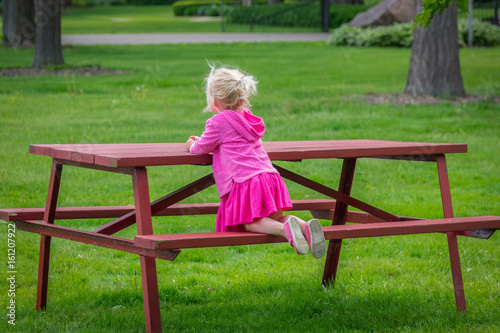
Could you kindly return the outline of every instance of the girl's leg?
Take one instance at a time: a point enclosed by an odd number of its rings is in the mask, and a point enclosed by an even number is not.
[[[269,217],[265,218],[262,218],[253,222],[254,223],[248,223],[244,225],[246,230],[246,231],[258,233],[264,233],[273,235],[278,236],[282,236],[286,238],[286,234],[283,227],[283,222],[279,222]]]
[[[292,215],[283,215],[283,211],[279,210],[278,212],[273,213],[268,217],[257,220],[252,223],[245,224],[246,231],[258,233],[263,233],[280,236],[287,237],[283,228],[283,223],[287,221],[291,216],[296,217]],[[301,219],[297,218],[302,232],[305,233],[305,227],[306,223]]]
[[[293,215],[282,215],[281,217],[277,218],[277,220],[283,223],[289,219],[289,218],[293,216],[294,217],[298,220],[300,227],[302,232],[305,233],[305,230],[306,222],[299,218]]]
[[[298,254],[306,254],[308,251],[308,244],[301,228],[298,218],[291,216],[283,217],[281,211],[267,217],[256,220],[254,222],[245,224],[246,231],[258,233],[263,233],[285,237],[295,249]]]

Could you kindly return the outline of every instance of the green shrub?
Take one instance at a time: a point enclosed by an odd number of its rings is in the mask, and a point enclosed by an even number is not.
[[[331,45],[365,47],[370,46],[393,47],[407,47],[411,46],[413,37],[413,23],[407,23],[403,24],[395,24],[391,26],[367,28],[352,27],[346,24],[335,30],[328,42]],[[476,20],[473,21],[473,46],[493,46],[500,45],[500,28],[489,23]],[[459,46],[466,46],[468,32],[466,19],[459,19],[458,24]]]
[[[216,4],[211,4],[209,5],[204,5],[198,8],[196,15],[203,16],[220,16],[221,8],[221,6]]]
[[[107,5],[105,6],[114,5],[120,5],[127,4],[127,0],[73,0],[71,4],[78,6],[84,6],[88,7],[96,5],[100,6],[101,5]]]
[[[172,4],[172,8],[175,16],[182,16],[203,15],[207,15],[198,12],[208,11],[208,8],[214,8],[219,7],[218,12],[220,15],[220,5],[221,1],[217,0],[189,0],[185,1],[177,1]],[[235,4],[237,0],[224,0],[224,4]],[[212,16],[217,16],[215,15],[209,15]]]
[[[266,4],[249,7],[245,6],[236,6],[228,9],[224,14],[228,23],[246,24],[250,24],[250,10],[251,12],[251,17],[254,24],[274,26],[284,26],[307,27],[320,26],[321,18],[319,14],[319,8],[317,4],[306,4],[302,5],[290,3],[282,3],[278,4],[268,5]],[[280,15],[270,16],[271,13],[282,12]]]
[[[220,8],[221,0],[180,0],[182,1],[177,1],[172,4],[173,11],[175,16],[188,16],[195,15],[216,16],[220,16]],[[230,5],[224,8],[225,13],[231,10],[238,2],[238,0],[223,0],[225,5]],[[252,3],[254,4],[251,9],[255,8],[255,5],[267,3],[267,0],[253,0]],[[249,8],[245,6],[238,6],[247,8]]]
[[[473,46],[477,46],[488,47],[493,46],[500,45],[500,27],[480,20],[473,20]],[[461,43],[461,46],[466,46],[468,39],[468,25],[466,19],[459,19],[458,22],[459,42]]]
[[[252,18],[255,24],[274,26],[314,27],[321,27],[321,20],[319,4],[317,3],[304,3],[302,7],[297,3],[285,3],[270,5],[265,4],[251,7],[240,6],[232,7],[225,11],[224,15],[229,23],[249,24],[250,10]],[[336,28],[351,20],[360,12],[368,9],[370,6],[360,5],[332,5],[330,8],[330,17],[331,27]],[[276,12],[282,12],[282,14],[269,17],[265,17]]]
[[[238,2],[235,0],[224,0],[225,4],[230,5],[224,7],[224,16],[227,23],[246,24],[250,24],[250,11],[254,24],[274,26],[320,27],[321,23],[320,11],[318,3],[303,3],[302,7],[298,2],[291,2],[268,5],[266,0],[254,0],[251,7],[245,6],[233,6]],[[199,15],[212,16],[220,16],[220,0],[184,0],[175,2],[172,6],[175,16],[182,16]],[[368,9],[370,6],[362,5],[331,5],[330,12],[331,27],[338,27],[351,20],[360,12]],[[268,17],[271,13],[282,12],[280,15]]]
[[[177,0],[126,0],[128,4],[137,5],[170,5],[176,1]]]
[[[329,41],[329,44],[334,45],[356,46],[360,47],[375,46],[380,46],[407,47],[411,46],[413,36],[412,35],[412,26],[411,22],[406,24],[397,24],[390,26],[368,28],[352,27],[346,24],[343,25],[334,31]]]

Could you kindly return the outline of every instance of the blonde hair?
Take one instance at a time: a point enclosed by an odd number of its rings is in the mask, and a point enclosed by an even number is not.
[[[218,101],[222,110],[216,110],[221,111],[229,109],[234,110],[239,110],[251,107],[250,98],[257,93],[257,85],[258,81],[251,75],[249,75],[237,69],[230,69],[223,67],[216,68],[214,65],[210,65],[211,71],[205,79],[205,91],[207,99],[207,106],[204,110],[205,112],[212,111],[215,107],[215,102]]]

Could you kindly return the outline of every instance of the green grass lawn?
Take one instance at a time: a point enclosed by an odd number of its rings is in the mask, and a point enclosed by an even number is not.
[[[191,32],[221,32],[221,25],[220,21],[208,21],[198,20],[192,17],[178,17],[174,16],[171,6],[97,6],[99,7],[79,8],[66,9],[62,18],[62,34],[69,34],[110,33],[157,33],[161,32],[166,33]]]
[[[103,6],[68,8],[64,10],[61,21],[62,27],[62,34],[136,33],[216,33],[221,32],[221,23],[219,19],[207,17],[175,17],[171,6],[162,5],[164,6]],[[319,32],[320,28],[254,26],[253,32]],[[225,31],[230,32],[249,32],[249,25],[226,24]],[[2,18],[0,14],[0,27],[2,23]]]
[[[73,47],[64,49],[66,63],[73,65],[95,64],[104,68],[126,70],[130,73],[112,76],[86,76],[0,77],[0,207],[44,207],[51,159],[28,154],[29,143],[184,142],[188,136],[201,133],[208,115],[201,112],[204,105],[202,81],[208,69],[206,59],[239,66],[259,78],[259,94],[253,100],[253,111],[267,122],[266,140],[366,139],[466,143],[470,152],[447,157],[455,216],[500,215],[500,132],[499,104],[483,102],[465,104],[446,102],[435,105],[366,104],[360,96],[372,93],[400,93],[404,88],[410,56],[410,49],[335,48],[319,43],[243,43],[235,44]],[[345,240],[336,284],[325,290],[319,285],[324,261],[297,255],[285,244],[185,250],[174,262],[157,261],[163,328],[177,332],[304,332],[498,332],[500,313],[499,233],[486,240],[459,238],[459,243],[468,311],[460,316],[456,313],[445,235],[431,235]],[[48,307],[46,312],[35,312],[39,236],[20,231],[16,232],[16,327],[7,324],[7,224],[1,224],[0,250],[4,254],[1,274],[0,331],[35,332],[144,332],[144,321],[138,256],[58,239],[52,241]],[[371,159],[358,161],[352,195],[396,214],[433,218],[443,217],[435,164]],[[60,206],[133,204],[131,182],[128,176],[64,167]],[[467,93],[500,95],[500,48],[460,50],[462,71]],[[157,198],[210,172],[209,166],[149,168],[151,199]],[[283,166],[330,186],[337,185],[341,161],[314,160],[299,163],[281,162]],[[213,231],[215,217],[155,218],[155,233]],[[33,50],[0,48],[1,67],[29,66]],[[91,231],[106,220],[57,221],[61,224]],[[289,183],[292,199],[316,198],[311,192]],[[217,194],[212,187],[189,201],[216,202]],[[130,238],[136,233],[132,226],[117,235]]]
[[[189,17],[178,17],[174,16],[171,6],[97,6],[95,7],[86,7],[66,8],[63,12],[61,20],[62,34],[81,34],[104,33],[169,33],[192,32],[221,32],[221,24],[219,20],[204,20],[199,18]],[[0,14],[0,27],[2,23],[2,18]]]

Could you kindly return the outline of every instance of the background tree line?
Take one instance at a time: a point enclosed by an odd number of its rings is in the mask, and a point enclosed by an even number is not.
[[[2,0],[3,31],[4,41],[7,46],[16,47],[34,46],[34,54],[31,66],[39,68],[49,65],[59,65],[64,64],[61,41],[61,14],[63,7],[70,1],[66,0]]]

